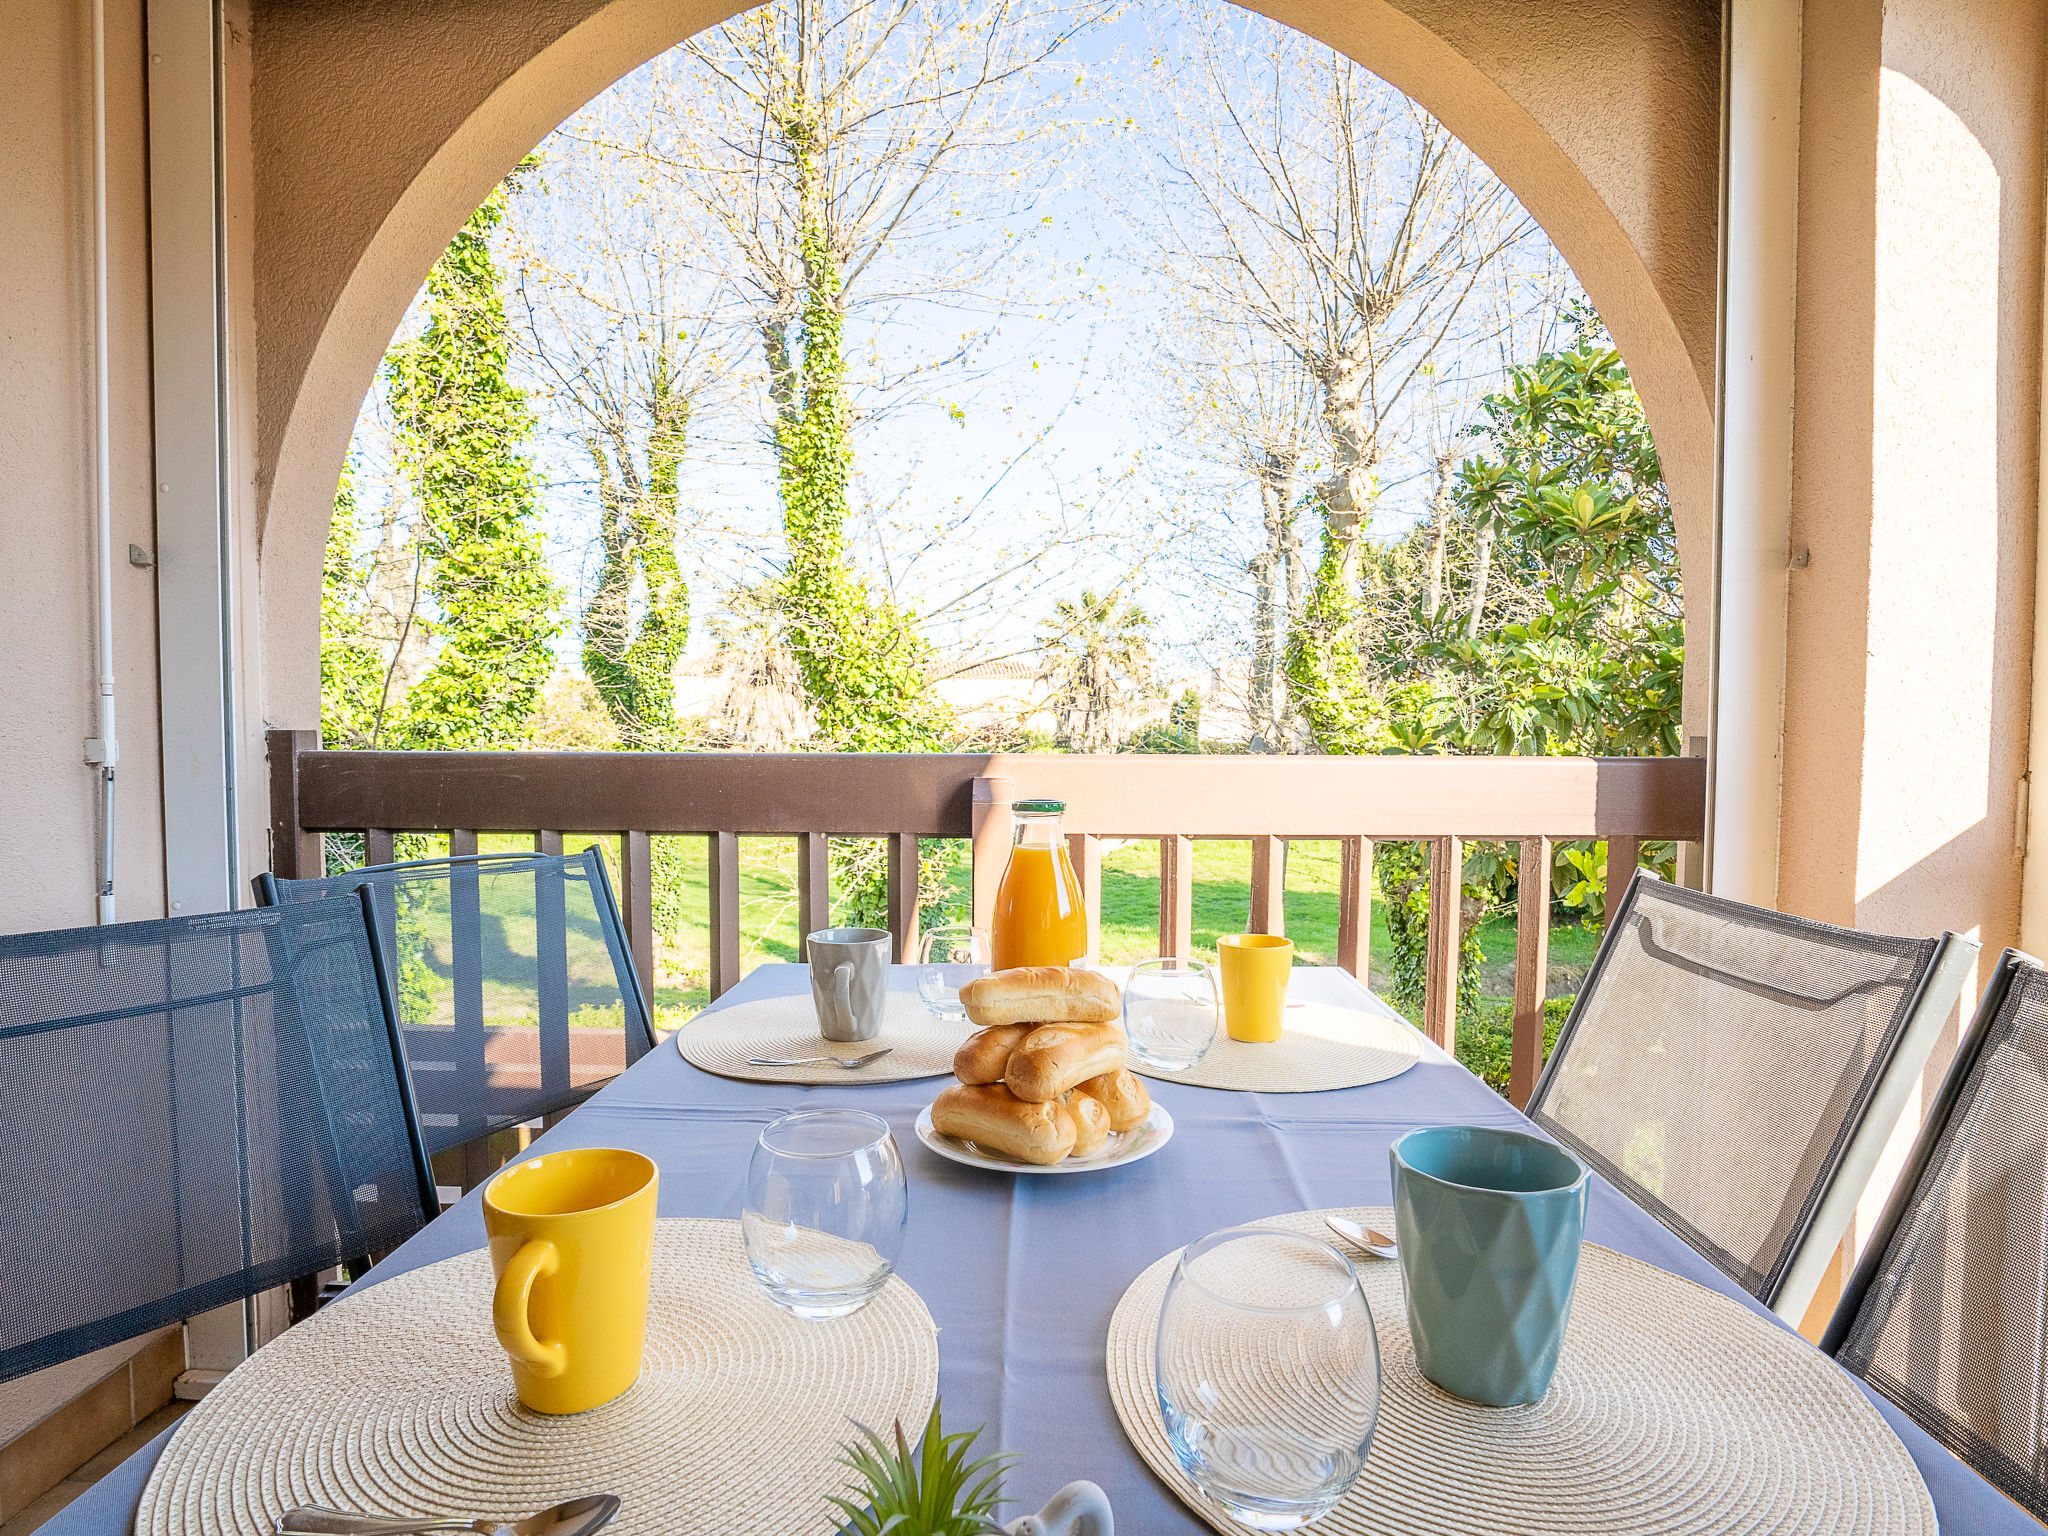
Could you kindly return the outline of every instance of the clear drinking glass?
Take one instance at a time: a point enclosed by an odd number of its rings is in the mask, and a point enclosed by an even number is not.
[[[751,1162],[741,1228],[749,1263],[771,1299],[800,1318],[830,1318],[853,1313],[877,1296],[889,1277],[901,1247],[907,1215],[907,1186],[900,1154],[887,1123],[875,1115],[853,1110],[812,1110],[784,1115],[761,1131]]]
[[[1183,1250],[1169,1285],[1158,1325],[1155,1362],[1157,1397],[1175,1456],[1192,1480],[1244,1524],[1262,1530],[1289,1530],[1330,1512],[1356,1479],[1370,1447],[1380,1400],[1380,1359],[1371,1310],[1346,1259],[1312,1237],[1272,1229],[1241,1227],[1213,1233]]]
[[[921,961],[916,987],[925,1007],[937,1019],[964,1022],[968,1016],[959,998],[959,988],[965,983],[990,971],[990,948],[986,931],[961,924],[937,927],[926,933],[921,946]]]
[[[1148,1066],[1163,1072],[1186,1071],[1202,1060],[1216,1039],[1220,1010],[1213,968],[1202,962],[1188,959],[1158,958],[1141,961],[1133,966],[1124,988],[1124,1022],[1131,1051]]]

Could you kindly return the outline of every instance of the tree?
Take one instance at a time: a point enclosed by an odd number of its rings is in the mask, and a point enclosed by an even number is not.
[[[689,639],[691,598],[678,556],[680,478],[695,408],[724,394],[731,368],[713,316],[722,284],[698,271],[706,229],[645,170],[645,112],[630,98],[594,106],[559,136],[535,219],[552,238],[519,242],[519,287],[533,359],[590,469],[600,564],[580,618],[583,667],[628,749],[676,749],[687,737],[674,712],[674,669]]]
[[[1360,551],[1394,430],[1414,385],[1441,350],[1470,344],[1480,281],[1533,227],[1501,185],[1434,118],[1356,64],[1295,34],[1261,29],[1212,9],[1185,30],[1190,57],[1169,60],[1166,88],[1177,105],[1187,99],[1186,77],[1199,77],[1215,110],[1176,118],[1166,153],[1166,191],[1149,211],[1163,267],[1188,291],[1188,302],[1218,324],[1260,333],[1285,352],[1314,388],[1328,453],[1326,472],[1310,492],[1321,527],[1320,551],[1289,640],[1286,671],[1291,696],[1320,751],[1359,752],[1381,744],[1379,713],[1361,651],[1365,644]]]
[[[393,421],[398,469],[411,481],[417,517],[415,536],[435,613],[421,621],[435,647],[431,663],[393,711],[387,707],[384,734],[392,744],[417,749],[477,748],[519,740],[554,664],[550,643],[560,631],[558,588],[548,573],[542,541],[538,478],[527,452],[535,421],[524,394],[509,377],[511,336],[489,239],[506,214],[507,187],[501,184],[472,215],[431,270],[425,288],[426,325],[419,335],[392,347],[382,369]]]
[[[1063,750],[1079,752],[1112,752],[1128,724],[1132,707],[1152,689],[1149,643],[1150,618],[1122,595],[1084,590],[1074,599],[1057,602],[1052,618],[1041,628],[1042,679],[1049,685],[1058,741]]]
[[[1463,544],[1467,558],[1446,584],[1388,591],[1382,667],[1398,681],[1410,716],[1429,712],[1429,725],[1418,737],[1465,751],[1601,755],[1675,754],[1679,751],[1683,656],[1682,599],[1674,528],[1656,451],[1625,366],[1589,314],[1573,347],[1511,370],[1503,388],[1485,397],[1474,433],[1486,446],[1460,463],[1449,495],[1455,505],[1442,542]]]
[[[1173,431],[1186,434],[1196,454],[1228,473],[1235,487],[1249,481],[1259,508],[1260,543],[1239,571],[1252,576],[1251,662],[1247,690],[1254,751],[1286,751],[1295,735],[1281,672],[1289,633],[1302,619],[1303,561],[1298,525],[1303,472],[1321,443],[1314,386],[1291,347],[1244,317],[1183,312],[1152,348],[1154,383],[1166,393]]]
[[[374,739],[390,660],[370,627],[367,590],[372,564],[358,549],[360,537],[355,481],[354,458],[345,463],[338,484],[323,573],[320,655],[323,745],[332,748],[364,745]]]

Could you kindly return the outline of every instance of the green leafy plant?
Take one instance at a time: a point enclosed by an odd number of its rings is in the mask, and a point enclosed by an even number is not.
[[[1460,1023],[1455,1046],[1458,1061],[1503,1096],[1508,1093],[1512,1058],[1513,1006],[1504,1004],[1481,1010],[1475,1018]],[[1544,1005],[1544,1036],[1542,1060],[1547,1061],[1575,999],[1569,996],[1548,999]]]
[[[841,1461],[858,1479],[852,1496],[829,1495],[827,1500],[843,1518],[843,1536],[1004,1536],[993,1517],[1000,1501],[1002,1476],[1017,1458],[1010,1453],[968,1458],[979,1429],[947,1434],[943,1431],[940,1404],[936,1402],[915,1449],[908,1443],[900,1419],[894,1426],[893,1443],[864,1425],[856,1424],[859,1443],[843,1445]]]

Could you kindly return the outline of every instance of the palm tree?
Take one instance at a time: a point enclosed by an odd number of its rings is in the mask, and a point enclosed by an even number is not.
[[[1084,589],[1075,600],[1061,600],[1040,632],[1041,680],[1049,684],[1060,746],[1071,752],[1112,751],[1125,731],[1132,707],[1152,690],[1149,632],[1151,619],[1117,592],[1100,594]]]

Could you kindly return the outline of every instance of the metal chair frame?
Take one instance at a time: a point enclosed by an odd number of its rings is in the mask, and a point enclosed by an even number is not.
[[[1973,940],[1945,931],[1919,972],[1902,1026],[1895,1031],[1887,1059],[1875,1065],[1869,1090],[1854,1107],[1821,1172],[1803,1202],[1784,1252],[1760,1288],[1721,1261],[1712,1243],[1676,1213],[1637,1192],[1630,1179],[1543,1111],[1548,1095],[1566,1061],[1583,1016],[1613,958],[1641,890],[1654,885],[1679,894],[1690,905],[1723,910],[1732,917],[1754,912],[1817,943],[1853,948],[1855,932],[1666,885],[1653,871],[1639,870],[1611,914],[1594,959],[1528,1105],[1528,1115],[1750,1291],[1790,1326],[1799,1326],[1830,1267],[1859,1200],[1959,994],[1979,947]],[[1820,1010],[1875,986],[1865,982],[1835,997],[1808,996],[1665,952],[1657,957],[1677,967],[1795,1009]],[[1654,934],[1636,939],[1656,956]]]
[[[9,1380],[248,1297],[361,1255],[350,1253],[347,1231],[342,1232],[341,1251],[307,1272],[295,1265],[257,1264],[251,1247],[248,1122],[238,1117],[236,1131],[243,1268],[234,1273],[92,1321],[78,1323],[0,1351],[0,1381]],[[373,909],[367,893],[358,893],[354,906],[363,924],[374,977],[376,1002],[423,1222],[439,1213],[439,1205],[405,1059],[401,1031]],[[234,1005],[238,1022],[243,1000],[295,988],[294,956],[279,955],[280,936],[266,929],[263,937],[274,959],[269,982],[233,985],[228,991],[135,1004],[0,1027],[0,1040],[175,1013],[221,1003]],[[198,914],[131,924],[0,937],[0,960],[39,942],[71,938],[81,947],[117,934],[126,942],[147,941],[154,930],[169,936],[220,929],[254,913]],[[313,1071],[310,1086],[321,1104],[325,1131],[316,1154],[326,1165],[330,1187],[347,1188],[324,1074]],[[238,1106],[245,1084],[233,1085]],[[293,1005],[302,1019],[306,1016],[296,998]]]
[[[625,939],[622,915],[600,845],[593,844],[572,855],[508,852],[433,857],[364,867],[334,875],[285,882],[267,870],[257,875],[253,883],[260,906],[275,906],[306,898],[289,895],[294,888],[334,889],[346,885],[364,895],[375,911],[374,890],[398,886],[413,877],[454,879],[466,869],[480,873],[587,861],[604,941],[623,1002],[628,1067],[656,1046],[648,1000]],[[380,937],[377,948],[382,984],[396,999],[396,962],[383,931],[390,915],[379,912],[373,925]],[[485,1129],[449,1145],[454,1146],[488,1133]]]
[[[1882,1381],[1863,1375],[1861,1360],[1843,1358],[1893,1261],[1907,1258],[1895,1250],[1910,1230],[1910,1220],[1928,1195],[1927,1180],[1942,1173],[1954,1132],[1967,1124],[1985,1055],[2010,1036],[2002,1017],[2017,985],[2029,976],[2048,972],[2040,960],[2014,947],[2002,951],[1877,1222],[1822,1334],[1820,1348],[1885,1395],[1950,1450],[2039,1519],[2048,1520],[2048,1446],[2036,1444],[2031,1465],[2014,1465],[1994,1447],[1958,1432],[1958,1426],[1938,1417],[1931,1421],[1914,1402],[1894,1399]],[[2036,1360],[2034,1416],[2037,1421],[2048,1418],[2048,1357]],[[2037,1331],[2048,1324],[2048,1296],[2035,1295]]]

